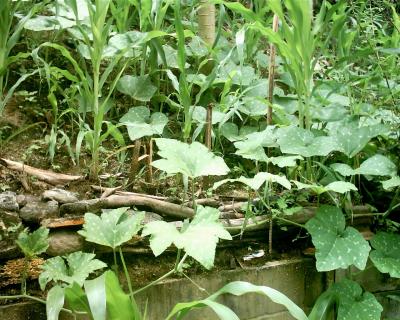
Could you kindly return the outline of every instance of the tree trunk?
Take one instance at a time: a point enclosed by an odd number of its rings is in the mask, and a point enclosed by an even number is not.
[[[206,43],[211,46],[213,45],[215,38],[215,5],[210,3],[208,0],[200,0],[200,6],[198,12],[199,22],[198,20],[199,35],[203,40]]]

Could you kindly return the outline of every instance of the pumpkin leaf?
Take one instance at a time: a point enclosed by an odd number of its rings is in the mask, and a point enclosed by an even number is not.
[[[365,268],[370,249],[369,244],[357,230],[351,227],[345,227],[345,218],[341,210],[336,207],[323,205],[318,209],[314,218],[308,221],[305,226],[312,237],[312,241],[316,249],[316,265],[318,271],[328,271],[340,268],[346,268],[354,264],[358,269],[362,270]]]
[[[95,258],[95,254],[85,253],[79,251],[70,254],[64,257],[58,256],[48,259],[42,266],[42,272],[39,277],[39,283],[42,290],[44,290],[48,282],[53,281],[61,281],[70,284],[75,282],[82,286],[89,274],[96,270],[107,267],[105,263]]]
[[[157,89],[152,83],[150,79],[149,75],[139,76],[134,76],[126,75],[121,77],[118,82],[116,87],[118,91],[131,97],[136,100],[145,102],[149,101],[153,96],[157,90]]]
[[[218,188],[222,185],[226,183],[232,183],[239,182],[244,184],[256,191],[266,182],[273,182],[277,183],[290,190],[291,189],[291,185],[289,181],[286,177],[272,174],[265,172],[261,172],[257,174],[252,178],[249,178],[242,176],[236,179],[225,179],[214,183],[213,188],[214,190]]]
[[[338,320],[377,320],[381,319],[381,313],[383,309],[372,293],[363,291],[360,285],[356,282],[346,279],[345,279],[340,282],[333,285],[329,290],[335,293],[338,298]]]
[[[370,258],[378,270],[383,273],[389,273],[391,277],[400,278],[400,235],[396,234],[392,234],[384,232],[378,232],[371,240],[371,244],[374,250],[370,253]]]
[[[110,247],[114,249],[131,239],[135,235],[136,235],[141,228],[141,222],[144,217],[144,212],[139,212],[134,215],[130,216],[127,213],[128,207],[123,207],[111,210],[104,210],[100,217],[92,213],[85,213],[85,223],[83,226],[83,230],[78,231],[78,233],[85,237],[87,241]]]
[[[232,240],[231,235],[227,232],[219,221],[219,210],[214,208],[198,206],[195,217],[187,227],[180,231],[173,225],[163,221],[157,221],[146,224],[142,232],[142,236],[150,235],[150,245],[153,251],[156,256],[160,254],[173,243],[178,248],[183,250],[206,268],[210,269],[214,264],[216,246],[219,239]]]
[[[382,185],[385,190],[389,190],[396,187],[400,186],[400,177],[398,176],[394,176],[390,179],[385,181],[382,181]]]
[[[46,227],[41,227],[31,233],[25,230],[20,233],[16,242],[19,247],[27,258],[31,258],[45,252],[49,246],[48,241],[48,237],[49,231]]]
[[[224,175],[228,173],[229,169],[222,158],[215,155],[211,152],[202,144],[198,142],[193,142],[192,144],[188,144],[172,139],[159,138],[155,140],[159,149],[158,154],[165,159],[156,160],[152,164],[153,166],[170,174],[175,174],[180,173],[189,177],[194,178],[202,176],[217,175]]]
[[[120,123],[126,126],[128,131],[129,136],[132,141],[139,139],[145,136],[162,135],[165,125],[169,122],[167,116],[162,113],[158,112],[154,113],[150,116],[150,112],[148,108],[143,106],[136,107],[130,108],[128,112],[120,119]]]
[[[337,163],[332,164],[331,167],[333,170],[339,173],[343,176],[348,176],[360,174],[364,175],[379,176],[395,176],[397,172],[397,168],[395,164],[388,158],[379,154],[377,154],[365,160],[358,169],[353,169],[349,166],[347,164]]]

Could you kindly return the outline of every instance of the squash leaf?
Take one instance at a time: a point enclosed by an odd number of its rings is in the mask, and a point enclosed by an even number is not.
[[[375,235],[371,240],[371,244],[374,250],[370,253],[370,258],[378,270],[383,273],[389,273],[391,277],[400,278],[400,235],[396,234],[392,234],[384,232],[380,232]]]

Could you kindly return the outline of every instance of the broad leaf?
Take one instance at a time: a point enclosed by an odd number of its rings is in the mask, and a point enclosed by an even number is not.
[[[318,271],[328,271],[340,268],[346,268],[354,264],[358,269],[362,270],[365,268],[370,248],[369,244],[357,230],[351,227],[345,227],[345,218],[341,210],[336,207],[323,205],[318,209],[316,215],[310,220],[305,225],[312,237],[312,241],[316,249],[316,265]]]
[[[229,169],[222,158],[215,155],[206,148],[203,144],[196,142],[188,144],[172,139],[159,138],[155,140],[159,150],[158,154],[165,159],[156,160],[152,164],[153,166],[170,174],[175,174],[180,173],[192,178],[203,176],[216,175],[224,175],[228,173]]]
[[[227,179],[214,183],[213,189],[217,189],[222,185],[226,183],[230,183],[239,182],[244,184],[256,191],[265,183],[268,182],[273,183],[271,182],[277,183],[290,190],[291,189],[291,185],[288,179],[284,176],[274,175],[267,172],[261,172],[256,174],[253,178],[247,178],[242,176],[237,179]]]
[[[371,139],[386,132],[387,132],[387,127],[381,124],[374,125],[370,126],[359,127],[358,121],[354,121],[350,122],[345,122],[340,124],[336,130],[331,132],[330,135],[336,142],[337,146],[337,150],[342,152],[351,158],[353,157],[363,149]]]
[[[379,176],[394,176],[397,172],[397,168],[395,164],[388,158],[379,154],[377,154],[365,160],[358,169],[353,169],[346,164],[340,163],[335,163],[331,165],[332,169],[344,176],[348,176],[360,174],[364,175]]]
[[[152,83],[150,79],[149,75],[139,76],[135,76],[125,75],[119,79],[117,86],[117,90],[124,94],[131,96],[133,99],[146,102],[150,100],[153,96],[157,90],[157,89]]]
[[[105,278],[106,296],[107,301],[106,302],[108,319],[141,319],[139,312],[135,307],[136,305],[132,303],[131,299],[130,299],[128,294],[123,291],[119,283],[118,278],[113,271],[106,271],[104,274]]]
[[[83,312],[91,314],[90,313],[90,308],[88,300],[86,295],[81,286],[75,282],[70,286],[64,289],[65,293],[65,299],[67,303],[69,308],[76,312]]]
[[[150,245],[153,251],[156,256],[160,254],[173,243],[177,248],[185,250],[186,253],[202,264],[205,268],[210,269],[214,263],[215,252],[217,243],[219,238],[229,240],[233,239],[218,220],[219,218],[219,211],[215,208],[199,206],[194,218],[186,229],[179,231],[172,225],[166,222],[161,221],[151,222],[143,228],[142,236],[150,235]]]
[[[48,282],[53,281],[61,281],[70,284],[75,282],[82,286],[89,274],[96,270],[107,267],[105,263],[95,258],[95,254],[84,253],[79,251],[70,254],[65,257],[56,256],[56,257],[48,259],[42,266],[42,272],[39,277],[39,283],[42,290],[44,290]]]
[[[383,273],[389,273],[391,277],[400,278],[400,234],[389,234],[391,233],[380,232],[375,235],[371,240],[371,244],[374,250],[370,253],[370,258],[378,270]]]
[[[64,305],[64,289],[59,286],[55,286],[51,288],[47,294],[46,303],[46,311],[47,319],[50,320],[58,320],[61,309]]]
[[[395,176],[390,179],[385,181],[382,181],[382,185],[385,190],[389,190],[396,187],[400,186],[400,178],[399,176]]]
[[[359,284],[353,281],[345,279],[340,282],[334,284],[329,290],[336,293],[339,302],[338,307],[338,313],[337,320],[380,320],[383,309],[372,293],[363,291]]]
[[[232,142],[238,141],[246,139],[246,136],[251,133],[257,132],[257,128],[256,127],[248,126],[244,126],[239,129],[237,125],[234,123],[230,122],[226,122],[220,127],[220,131],[221,135],[225,137],[227,139]]]
[[[303,160],[303,157],[302,157],[298,155],[296,156],[281,156],[268,158],[268,162],[270,162],[275,165],[279,166],[280,168],[289,167],[293,167],[297,166],[297,160]]]
[[[34,231],[35,232],[30,233],[26,231],[22,231],[19,235],[16,241],[17,244],[21,249],[24,254],[27,258],[31,258],[35,256],[45,252],[49,246],[48,242],[48,238],[49,230],[43,227],[41,227]]]
[[[87,297],[93,319],[100,320],[106,320],[106,291],[105,278],[106,276],[105,273],[100,276],[92,280],[86,280],[84,283],[85,292]]]
[[[292,127],[283,128],[279,129],[277,134],[278,138],[277,142],[279,145],[282,153],[297,154],[305,157],[318,156],[327,156],[331,152],[337,149],[337,145],[335,141],[332,137],[326,136],[320,136],[314,137],[314,135],[311,131],[297,127],[291,126]]]
[[[121,123],[127,127],[128,133],[131,140],[133,141],[145,136],[161,135],[166,124],[167,124],[168,120],[167,116],[162,113],[158,112],[154,113],[150,116],[150,112],[148,108],[143,106],[136,107],[130,108],[128,112],[120,119],[120,123]]]
[[[345,193],[351,191],[356,191],[358,190],[354,184],[347,182],[341,181],[337,181],[327,184],[329,185],[324,186],[316,184],[307,184],[296,181],[293,181],[299,190],[304,189],[310,189],[314,192],[319,195],[326,192],[331,191],[339,193]]]
[[[83,230],[77,232],[85,237],[87,241],[110,247],[114,249],[131,239],[141,228],[141,222],[144,217],[144,212],[138,212],[134,215],[130,216],[127,213],[128,207],[123,207],[111,210],[104,210],[100,217],[92,213],[85,213],[85,223],[83,226]]]
[[[213,309],[214,312],[218,315],[220,319],[229,320],[240,319],[232,310],[222,305],[214,301],[223,294],[231,294],[237,296],[249,293],[254,293],[266,296],[274,302],[283,305],[296,320],[309,320],[300,307],[299,307],[284,294],[270,287],[254,285],[250,283],[241,281],[235,281],[228,284],[204,300],[200,300],[187,303],[178,303],[173,309],[166,320],[172,319],[177,314],[187,314],[192,309],[207,306]]]

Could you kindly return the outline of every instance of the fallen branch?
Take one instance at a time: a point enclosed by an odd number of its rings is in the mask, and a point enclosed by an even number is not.
[[[25,173],[29,175],[37,177],[38,179],[46,182],[52,185],[64,185],[72,182],[81,180],[85,177],[81,176],[74,176],[65,174],[57,173],[50,171],[36,168],[26,165],[22,163],[2,158],[0,158],[0,164],[11,170]]]
[[[116,194],[103,199],[97,199],[85,200],[72,203],[64,204],[60,206],[60,215],[79,215],[88,212],[97,212],[103,209],[109,209],[123,207],[135,206],[145,208],[151,211],[159,214],[165,216],[182,219],[190,218],[194,216],[194,211],[193,209],[176,204],[157,199],[131,194]]]

